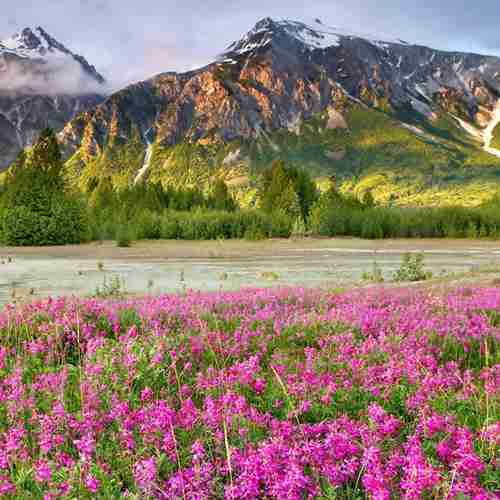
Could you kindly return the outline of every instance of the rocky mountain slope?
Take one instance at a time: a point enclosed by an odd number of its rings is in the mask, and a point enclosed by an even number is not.
[[[48,126],[59,130],[70,120],[83,111],[102,102],[106,93],[105,79],[82,57],[73,53],[41,28],[32,29],[26,28],[22,32],[0,42],[0,169],[7,167],[20,151],[34,142],[42,129]]]
[[[376,36],[343,33],[316,20],[313,24],[267,18],[261,21],[214,62],[198,70],[183,74],[165,73],[117,92],[100,104],[69,122],[59,136],[68,158],[68,173],[82,188],[91,189],[105,176],[118,185],[151,179],[166,183],[209,184],[214,176],[222,176],[233,186],[251,186],[252,178],[260,167],[279,156],[308,168],[317,176],[336,175],[348,189],[371,189],[377,199],[402,203],[437,202],[460,195],[466,203],[478,203],[483,196],[477,193],[495,191],[500,181],[500,152],[493,147],[500,132],[500,58],[481,55],[445,52],[396,40],[380,40]]]

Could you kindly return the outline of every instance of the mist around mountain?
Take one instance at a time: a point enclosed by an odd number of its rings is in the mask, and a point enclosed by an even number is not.
[[[7,167],[22,149],[33,145],[43,129],[49,127],[59,130],[70,120],[83,111],[91,108],[103,101],[108,92],[105,80],[83,57],[72,52],[46,32],[42,27],[34,28],[27,28],[9,38],[0,41],[0,169]]]

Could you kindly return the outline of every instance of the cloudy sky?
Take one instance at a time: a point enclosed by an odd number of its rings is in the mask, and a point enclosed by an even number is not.
[[[116,88],[126,83],[143,79],[163,71],[184,71],[206,64],[249,29],[260,19],[267,16],[307,21],[312,18],[319,18],[326,24],[350,30],[402,38],[408,41],[445,49],[472,51],[500,55],[500,0],[370,0],[248,0],[9,0],[5,0],[0,19],[0,38],[4,38],[27,26],[41,26],[71,49],[85,56]]]

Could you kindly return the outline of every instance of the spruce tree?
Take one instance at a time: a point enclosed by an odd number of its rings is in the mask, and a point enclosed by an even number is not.
[[[262,179],[262,185],[260,193],[261,205],[262,209],[269,213],[282,208],[278,203],[278,201],[285,190],[289,187],[290,179],[287,173],[285,165],[282,160],[277,160],[272,164],[271,168],[264,172]]]
[[[62,160],[61,155],[55,134],[51,129],[44,129],[29,154],[22,152],[9,170],[7,193],[7,206],[23,206],[35,213],[45,216],[50,216],[53,193],[61,193],[65,187],[62,174]]]
[[[39,245],[73,243],[79,242],[86,231],[86,223],[84,210],[78,198],[68,195],[65,191],[62,158],[55,134],[51,129],[45,129],[32,149],[26,154],[22,153],[10,168],[7,177],[7,186],[5,196],[5,212],[3,220],[4,238],[9,245]]]
[[[226,211],[233,211],[235,208],[235,204],[233,200],[226,184],[223,179],[218,179],[215,184],[212,193],[210,203],[213,208],[217,210]]]

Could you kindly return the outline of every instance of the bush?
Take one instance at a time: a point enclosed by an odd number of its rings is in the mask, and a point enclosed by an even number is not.
[[[372,267],[372,271],[370,272],[364,272],[362,275],[362,280],[367,281],[369,281],[373,283],[382,283],[385,281],[382,270],[378,263],[374,260]]]
[[[24,206],[15,206],[5,210],[2,223],[3,229],[3,237],[5,244],[15,246],[38,246],[55,245],[76,244],[88,239],[89,235],[87,218],[80,201],[60,196],[53,199],[50,216],[43,215]]]
[[[48,244],[76,244],[88,239],[89,235],[89,229],[88,220],[84,205],[79,199],[61,195],[53,198],[52,203],[51,216],[47,232],[47,236]]]
[[[24,206],[17,206],[5,210],[3,217],[3,237],[5,244],[15,246],[27,246],[39,244],[41,235],[40,232],[41,229],[40,224],[41,221],[39,216],[28,208]]]
[[[166,215],[161,218],[160,225],[160,235],[162,239],[168,239],[166,240],[174,239],[178,239],[178,225],[177,220],[173,217]]]
[[[266,236],[262,229],[256,226],[254,226],[249,228],[245,231],[244,238],[245,240],[250,241],[258,241],[266,239]]]
[[[131,246],[132,238],[131,232],[130,228],[126,225],[123,225],[118,228],[116,238],[116,243],[118,247],[126,248]]]
[[[146,210],[141,211],[134,220],[133,224],[136,229],[136,233],[137,239],[151,239],[149,240],[159,239],[161,236],[161,217],[157,214],[148,209],[144,209]]]
[[[309,219],[309,229],[313,234],[331,237],[345,235],[370,239],[391,238],[441,238],[445,237],[456,238],[498,238],[500,225],[500,207],[490,206],[473,208],[453,207],[430,208],[366,207],[358,206],[350,200],[338,194],[325,193],[312,208]]]
[[[424,257],[423,253],[414,254],[408,253],[403,256],[403,260],[399,269],[394,273],[394,280],[400,282],[413,282],[424,281],[432,278],[432,272],[426,272],[424,268]]]
[[[294,220],[292,231],[292,236],[300,238],[302,238],[306,235],[307,229],[306,231],[306,226],[304,220],[301,215]]]

